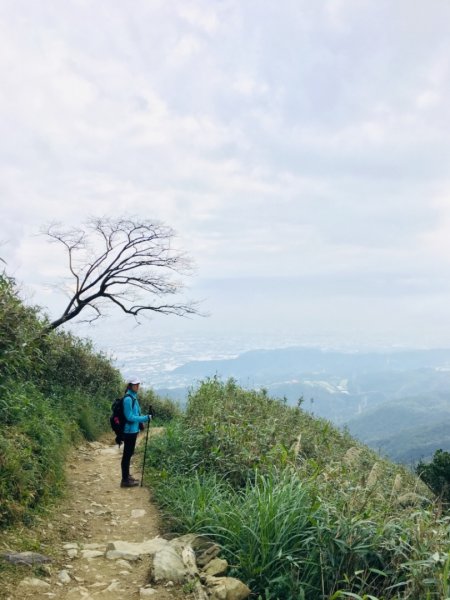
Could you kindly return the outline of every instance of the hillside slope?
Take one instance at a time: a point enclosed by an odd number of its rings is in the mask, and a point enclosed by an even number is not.
[[[120,373],[112,365],[108,358],[94,350],[91,344],[63,332],[44,334],[45,318],[36,307],[26,306],[21,300],[14,282],[4,274],[0,276],[0,390],[2,418],[0,425],[0,529],[15,523],[28,521],[31,515],[59,494],[64,486],[64,461],[69,448],[82,438],[93,439],[106,428],[111,399],[117,396],[122,385]]]
[[[185,417],[168,427],[167,435],[153,440],[148,465],[155,497],[168,515],[168,522],[177,532],[200,531],[219,542],[237,577],[248,584],[255,595],[271,600],[283,598],[326,598],[335,600],[346,597],[390,600],[446,597],[446,569],[450,563],[446,553],[450,542],[447,519],[442,517],[442,507],[434,505],[430,491],[412,472],[385,459],[330,423],[284,401],[273,398],[265,391],[244,390],[233,379],[226,382],[213,378],[202,382],[190,392]]]
[[[450,393],[431,393],[426,396],[409,397],[382,404],[345,423],[352,434],[372,448],[381,452],[397,462],[407,463],[421,460],[429,460],[437,449],[450,450],[450,437],[448,433],[450,425]]]
[[[420,456],[427,457],[443,444],[437,430],[434,446],[432,437],[423,447],[416,449],[408,442],[402,450],[399,446],[400,440],[408,441],[409,427],[416,427],[415,436],[420,439],[430,435],[434,424],[450,415],[447,408],[450,404],[450,350],[383,351],[367,353],[327,351],[310,348],[286,348],[247,352],[233,359],[190,362],[164,375],[169,387],[159,388],[159,392],[180,401],[185,397],[189,386],[197,379],[218,376],[222,378],[232,377],[242,386],[249,389],[266,389],[271,396],[285,399],[294,407],[300,400],[304,409],[317,416],[325,418],[340,426],[348,425],[358,438],[376,449],[380,448],[393,459],[408,463]],[[397,433],[404,430],[406,435],[398,438]],[[374,434],[378,427],[380,435]]]

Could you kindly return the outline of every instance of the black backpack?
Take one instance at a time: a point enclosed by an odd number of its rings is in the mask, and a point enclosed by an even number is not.
[[[116,443],[120,446],[123,440],[122,436],[123,434],[125,425],[127,421],[124,414],[123,403],[124,399],[127,394],[125,396],[117,399],[113,402],[111,407],[112,413],[110,417],[110,423],[112,429],[116,435]],[[132,398],[132,408],[134,408],[135,398]]]

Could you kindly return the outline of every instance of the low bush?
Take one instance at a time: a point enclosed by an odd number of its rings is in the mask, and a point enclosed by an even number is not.
[[[0,391],[5,392],[8,380],[16,381],[27,380],[31,374],[35,379],[42,365],[42,359],[39,347],[38,339],[41,328],[38,317],[38,309],[34,307],[27,307],[21,302],[13,279],[8,277],[4,274],[0,274]]]
[[[315,419],[298,408],[289,408],[284,402],[268,398],[264,392],[244,391],[232,381],[224,383],[214,379],[205,382],[190,395],[186,415],[166,428],[166,434],[152,439],[147,463],[157,499],[168,513],[170,526],[180,532],[193,531],[211,536],[221,544],[235,574],[251,585],[254,593],[267,600],[281,598],[343,598],[422,599],[443,598],[448,582],[448,549],[450,540],[448,522],[435,511],[425,486],[405,469],[388,462],[323,420]]]
[[[31,510],[53,497],[60,491],[64,478],[63,472],[64,458],[72,438],[72,431],[69,423],[49,405],[44,396],[29,384],[25,389],[19,387],[12,388],[7,396],[10,406],[20,407],[20,411],[9,412],[9,422],[1,427],[0,444],[0,511],[0,527],[10,524],[16,520],[27,518]]]
[[[309,493],[308,486],[286,473],[273,473],[262,476],[258,475],[242,489],[236,491],[225,481],[212,474],[181,476],[174,480],[167,480],[157,487],[157,498],[172,516],[172,524],[180,532],[202,533],[213,539],[223,547],[223,555],[233,567],[232,574],[241,578],[254,590],[263,591],[266,596],[284,598],[299,597],[300,590],[318,593],[321,587],[321,573],[313,534],[315,515],[320,506],[314,503]],[[303,575],[301,585],[293,573],[300,570]]]
[[[299,409],[293,409],[281,402],[270,398],[265,391],[246,391],[239,387],[233,379],[223,384],[217,377],[203,382],[197,390],[190,393],[184,423],[186,430],[185,438],[193,437],[193,443],[196,447],[195,457],[205,469],[214,471],[225,476],[236,487],[245,485],[256,469],[263,471],[274,464],[280,465],[287,464],[292,457],[291,449],[301,428],[303,414]]]
[[[440,449],[435,452],[431,461],[427,463],[420,461],[416,468],[416,472],[421,479],[427,484],[429,488],[447,504],[450,504],[450,453]]]
[[[93,439],[109,426],[108,420],[111,398],[115,398],[122,383],[120,375],[105,355],[94,351],[91,344],[66,333],[54,332],[43,335],[44,318],[36,307],[26,307],[21,301],[13,280],[4,274],[0,278],[0,410],[2,417],[0,424],[0,528],[31,518],[31,512],[59,493],[64,483],[64,460],[71,443],[82,438]]]
[[[157,423],[163,424],[167,423],[180,416],[181,416],[181,410],[177,404],[172,400],[168,398],[160,397],[150,388],[140,395],[141,412],[144,414],[150,412],[150,407],[153,412],[154,421]]]

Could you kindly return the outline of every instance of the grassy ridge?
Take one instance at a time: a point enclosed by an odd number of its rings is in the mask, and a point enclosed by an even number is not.
[[[26,306],[21,302],[13,280],[0,274],[0,528],[31,519],[31,512],[58,494],[63,484],[63,469],[66,452],[73,442],[83,437],[93,439],[108,426],[107,418],[111,401],[118,393],[122,385],[120,374],[111,364],[107,357],[94,351],[91,345],[68,334],[56,332],[43,336],[42,331],[45,320],[37,308]]]
[[[420,600],[448,598],[449,534],[448,521],[433,504],[427,488],[408,471],[387,461],[324,421],[269,397],[265,392],[245,391],[231,381],[225,383],[212,378],[190,394],[186,415],[166,429],[166,435],[152,440],[147,462],[157,498],[167,513],[171,528],[179,532],[203,532],[221,543],[235,575],[245,580],[260,599],[378,598],[386,600],[396,598]]]

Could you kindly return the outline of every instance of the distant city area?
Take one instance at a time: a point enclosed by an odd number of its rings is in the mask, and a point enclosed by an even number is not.
[[[450,350],[440,349],[359,348],[349,342],[344,346],[331,339],[319,338],[305,341],[295,336],[281,338],[267,335],[223,335],[212,336],[182,335],[160,336],[136,335],[114,350],[116,364],[124,374],[137,374],[146,386],[184,405],[189,391],[206,377],[233,378],[246,389],[266,389],[271,396],[280,398],[292,405],[300,404],[302,408],[349,430],[352,435],[393,460],[407,464],[430,458],[437,448],[450,449]]]

